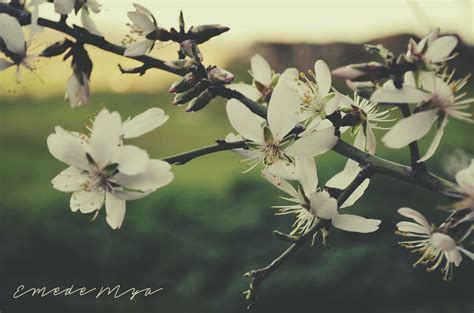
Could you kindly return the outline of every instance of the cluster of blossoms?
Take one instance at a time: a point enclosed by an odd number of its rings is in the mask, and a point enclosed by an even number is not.
[[[276,206],[279,215],[294,214],[295,220],[290,235],[301,239],[321,223],[323,241],[330,226],[347,232],[369,233],[378,231],[381,221],[343,212],[363,196],[370,183],[370,174],[357,181],[361,173],[361,160],[349,159],[344,168],[319,188],[315,158],[336,147],[343,133],[353,140],[353,149],[369,157],[375,157],[377,142],[374,130],[385,131],[382,141],[387,147],[397,149],[409,145],[426,136],[434,124],[437,131],[427,152],[415,162],[422,163],[434,155],[450,117],[473,123],[472,114],[465,111],[474,101],[457,92],[467,83],[467,78],[455,81],[446,66],[458,41],[455,36],[439,36],[439,29],[433,32],[419,42],[410,41],[407,52],[395,60],[391,52],[380,46],[370,46],[369,50],[384,58],[384,64],[375,62],[345,66],[332,72],[323,60],[317,60],[307,75],[291,67],[278,75],[263,57],[257,54],[250,59],[252,84],[232,83],[234,76],[229,72],[215,66],[205,67],[198,45],[229,29],[219,25],[201,25],[185,31],[182,13],[179,20],[179,30],[160,28],[152,12],[138,4],[134,4],[135,10],[128,13],[132,33],[141,37],[138,41],[132,40],[127,47],[117,47],[124,56],[137,57],[150,53],[157,42],[171,41],[179,43],[179,59],[162,64],[184,76],[170,86],[169,92],[176,93],[173,104],[180,105],[188,103],[187,111],[194,112],[204,109],[218,94],[227,98],[226,111],[230,123],[238,134],[230,133],[221,144],[243,144],[232,150],[249,163],[246,172],[259,167],[264,178],[285,193],[290,204]],[[173,181],[170,163],[150,158],[147,152],[135,146],[124,144],[125,140],[138,137],[162,125],[168,118],[161,109],[154,108],[123,122],[119,113],[102,109],[93,120],[87,133],[69,132],[58,126],[48,138],[47,144],[52,156],[70,166],[52,180],[53,187],[59,191],[72,193],[70,206],[73,211],[98,214],[105,203],[106,222],[114,229],[120,228],[124,219],[127,200],[140,199]],[[456,186],[447,193],[457,200],[452,206],[451,215],[439,226],[431,225],[419,212],[403,207],[398,212],[416,222],[400,222],[397,226],[399,234],[418,239],[400,244],[422,254],[418,262],[431,264],[430,269],[441,268],[447,280],[452,276],[453,266],[459,266],[463,254],[472,259],[474,255],[462,246],[471,233],[474,216],[474,159],[470,165],[456,174]],[[0,12],[0,50],[9,60],[0,60],[0,70],[22,65],[33,72],[35,57],[53,57],[65,54],[64,59],[71,58],[72,73],[65,96],[73,108],[89,102],[89,84],[93,65],[82,41],[65,39],[50,46],[37,56],[27,54],[30,40],[25,41],[21,26],[16,18]],[[95,0],[54,0],[54,9],[62,16],[61,23],[66,24],[67,14],[81,12],[82,24],[88,36],[102,36],[90,17],[90,12],[100,13],[100,4]],[[412,104],[414,109],[392,126],[391,109],[385,109],[390,104],[397,106]],[[344,95],[332,86],[332,75],[345,78],[355,92],[353,97]],[[33,8],[30,34],[36,32],[39,21],[38,5],[46,1],[37,0],[30,3]],[[125,73],[144,73],[148,69],[145,65],[135,69],[120,69]],[[350,194],[341,200],[339,196],[348,190]]]

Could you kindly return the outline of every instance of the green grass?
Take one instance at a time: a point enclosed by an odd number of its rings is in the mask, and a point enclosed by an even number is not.
[[[206,156],[173,169],[177,177],[172,184],[141,200],[129,202],[125,223],[120,231],[111,231],[105,223],[102,213],[94,223],[89,222],[91,217],[71,213],[68,206],[69,196],[53,189],[49,181],[65,166],[51,156],[46,148],[46,138],[58,124],[70,130],[83,130],[87,117],[97,113],[102,104],[111,110],[118,110],[123,118],[134,115],[154,106],[162,107],[171,118],[164,126],[132,142],[145,149],[156,159],[211,144],[231,131],[222,101],[215,101],[203,111],[193,114],[185,113],[183,108],[170,106],[171,98],[162,93],[155,95],[141,95],[93,94],[91,106],[72,110],[59,98],[36,100],[25,98],[0,101],[0,168],[3,180],[0,186],[0,235],[2,239],[0,257],[0,310],[7,312],[245,312],[241,293],[249,282],[240,275],[254,267],[263,266],[284,249],[286,245],[273,239],[271,233],[272,229],[289,230],[291,218],[274,217],[271,205],[284,203],[278,191],[259,177],[258,170],[243,175],[244,166],[237,155],[227,152]],[[331,249],[322,248],[319,243],[312,248],[306,247],[269,279],[263,286],[257,312],[292,312],[309,311],[334,312],[418,312],[452,313],[473,311],[469,285],[474,271],[471,263],[464,261],[452,284],[443,283],[438,274],[410,268],[416,258],[398,246],[394,226],[399,219],[395,210],[402,206],[412,206],[424,212],[437,223],[445,216],[436,207],[447,202],[444,198],[417,187],[408,186],[388,177],[375,177],[364,197],[350,211],[383,220],[380,232],[368,235],[355,235],[334,231],[331,235]],[[155,297],[132,301],[79,298],[31,299],[11,300],[11,294],[18,284],[33,286],[67,286],[71,283],[88,286],[121,284],[128,287],[164,287],[166,291]],[[444,176],[442,158],[458,148],[473,155],[472,125],[453,121],[448,126],[445,139],[436,155],[428,164],[433,171]],[[320,181],[324,181],[343,168],[345,159],[331,152],[317,159]],[[408,149],[389,150],[378,144],[378,155],[407,164]],[[425,151],[430,138],[421,141],[421,149]]]

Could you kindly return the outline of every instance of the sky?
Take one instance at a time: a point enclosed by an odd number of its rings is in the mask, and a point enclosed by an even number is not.
[[[408,33],[423,36],[435,27],[441,27],[443,33],[458,33],[464,41],[474,45],[473,0],[303,0],[173,0],[139,0],[138,2],[154,13],[159,25],[166,28],[177,26],[177,20],[180,10],[183,10],[187,25],[212,24],[222,24],[232,28],[229,32],[205,44],[202,48],[207,60],[211,60],[212,64],[223,64],[256,41],[298,42],[321,43],[338,41],[360,43],[379,37],[400,33]],[[134,90],[146,91],[152,83],[168,84],[172,76],[157,71],[140,78],[135,76],[125,77],[116,70],[117,63],[131,66],[136,63],[92,49],[91,54],[98,65],[93,77],[94,82],[93,89],[123,92]],[[70,73],[67,65],[55,59],[39,63],[38,76],[27,75],[26,79],[27,89],[13,84],[12,72],[0,74],[0,93],[6,94],[36,93],[40,95],[48,95],[64,89],[65,81]],[[102,0],[102,13],[92,15],[100,30],[113,42],[119,42],[128,32],[126,12],[132,10],[134,1],[118,0]],[[60,39],[62,35],[49,31],[44,31],[31,47],[41,50],[45,46],[41,42]],[[165,59],[173,58],[176,54],[176,47],[165,44],[153,51],[153,55]],[[41,6],[40,16],[55,19],[59,18],[50,3]],[[79,23],[78,19],[73,18],[69,21]],[[46,79],[52,75],[54,79]]]

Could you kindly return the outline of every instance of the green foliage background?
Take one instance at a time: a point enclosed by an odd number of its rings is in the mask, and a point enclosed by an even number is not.
[[[244,165],[239,163],[239,157],[228,151],[200,158],[186,165],[173,167],[177,178],[171,185],[156,192],[147,198],[129,203],[125,221],[121,231],[112,231],[105,223],[103,211],[95,222],[90,223],[91,216],[70,213],[68,195],[53,190],[49,181],[65,166],[48,154],[46,138],[58,124],[69,130],[84,130],[84,122],[104,104],[111,110],[118,110],[124,118],[141,112],[153,106],[160,106],[172,117],[163,127],[133,142],[149,151],[151,156],[159,158],[209,144],[231,131],[222,101],[214,101],[204,112],[185,114],[182,108],[171,107],[171,97],[162,92],[155,95],[131,94],[93,94],[91,106],[72,110],[59,98],[39,100],[25,98],[0,101],[0,167],[2,175],[0,206],[0,310],[5,313],[58,312],[163,312],[171,313],[246,312],[242,292],[248,287],[248,280],[241,275],[249,270],[266,265],[288,245],[275,240],[270,232],[274,229],[288,231],[292,218],[275,217],[270,205],[281,204],[280,192],[261,179],[257,170],[243,176]],[[349,234],[333,230],[329,248],[321,247],[319,240],[313,247],[305,247],[263,284],[255,312],[267,312],[456,313],[473,311],[472,291],[473,263],[465,260],[460,268],[456,269],[453,283],[442,282],[439,273],[426,273],[422,267],[411,268],[416,257],[397,245],[399,237],[394,234],[394,226],[400,219],[395,210],[402,206],[410,206],[423,212],[436,223],[441,222],[444,215],[436,208],[447,201],[436,194],[386,177],[375,176],[365,196],[349,211],[383,221],[380,231],[369,235]],[[29,287],[67,287],[71,285],[93,287],[121,285],[125,288],[163,287],[165,291],[148,298],[139,297],[134,300],[86,297],[24,298],[13,300],[11,295],[21,283]],[[436,157],[427,163],[432,170],[446,176],[442,168],[443,157],[458,148],[473,155],[472,126],[452,120]],[[344,167],[345,159],[331,152],[317,159],[320,181],[324,181]],[[387,150],[379,143],[378,154],[406,164],[408,158],[408,150]],[[422,150],[426,149],[428,141],[422,141]]]

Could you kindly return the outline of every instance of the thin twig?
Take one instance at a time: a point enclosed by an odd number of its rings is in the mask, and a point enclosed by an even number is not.
[[[248,290],[244,292],[246,299],[248,302],[248,309],[250,309],[257,299],[257,295],[259,288],[264,280],[265,280],[277,269],[288,260],[289,257],[295,253],[298,249],[315,236],[316,233],[322,228],[328,228],[328,221],[322,220],[317,220],[311,228],[304,234],[298,237],[287,235],[277,231],[274,231],[274,235],[279,236],[277,237],[293,240],[294,243],[289,247],[279,256],[273,260],[270,264],[263,268],[250,271],[243,276],[250,277],[251,281]],[[337,198],[338,206],[341,206],[360,185],[366,179],[371,176],[371,165],[367,164],[362,169],[355,179],[350,184]]]

